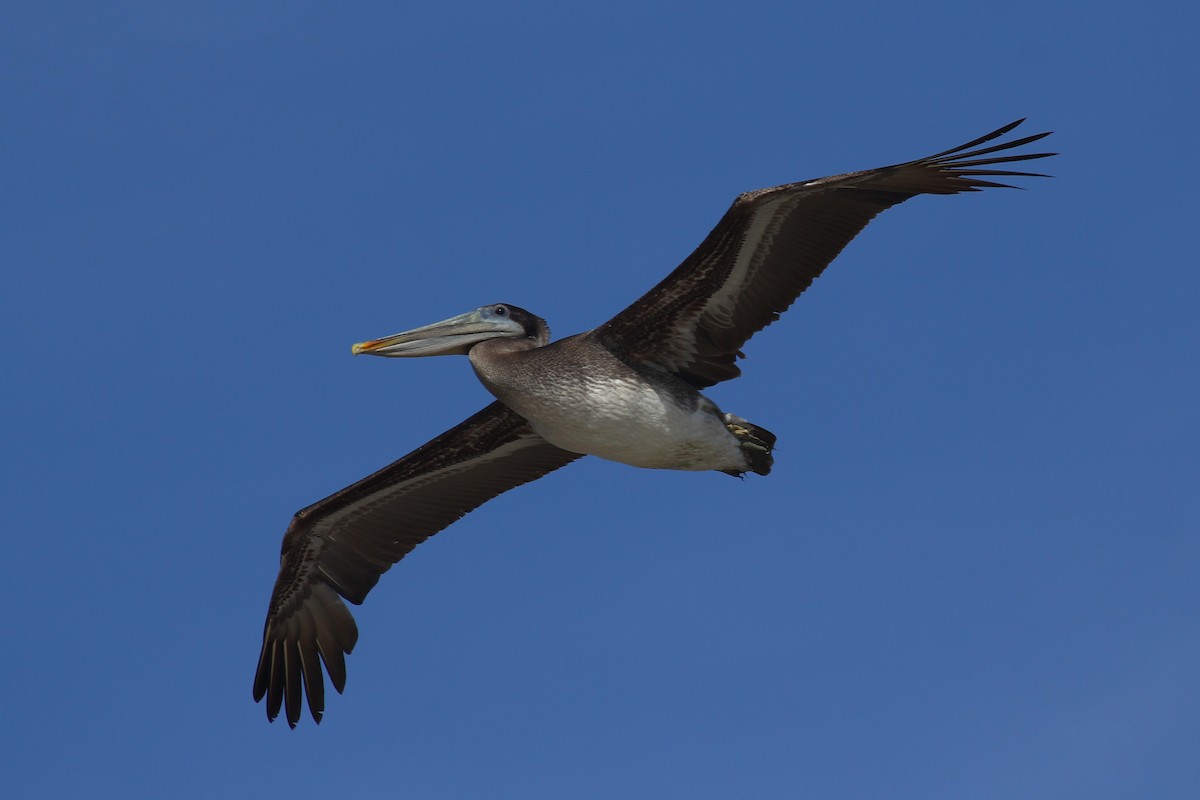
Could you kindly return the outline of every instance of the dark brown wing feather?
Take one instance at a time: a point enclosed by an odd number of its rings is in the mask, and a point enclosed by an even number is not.
[[[674,373],[699,389],[738,376],[740,349],[753,334],[775,321],[859,232],[880,212],[919,194],[951,194],[1009,185],[985,179],[994,176],[1045,177],[1041,174],[994,169],[995,164],[1041,158],[1055,154],[1037,153],[991,156],[1038,140],[1050,134],[1043,133],[979,149],[971,149],[1004,135],[1025,120],[1019,120],[963,145],[928,157],[896,165],[764,189],[741,195],[700,245],[672,274],[595,332],[606,345],[626,359]]]
[[[253,690],[254,700],[267,699],[267,717],[273,720],[284,706],[289,724],[294,727],[300,718],[303,691],[314,719],[319,723],[324,707],[323,663],[337,692],[343,691],[346,676],[344,655],[350,653],[358,638],[356,623],[341,598],[359,605],[384,572],[422,542],[488,500],[512,488],[538,478],[580,457],[551,445],[532,432],[525,420],[497,401],[475,415],[382,470],[296,513],[283,539],[280,570],[270,602]]]

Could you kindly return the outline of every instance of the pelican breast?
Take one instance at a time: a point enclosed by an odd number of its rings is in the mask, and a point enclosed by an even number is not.
[[[570,452],[588,454],[638,467],[691,470],[745,470],[746,462],[737,441],[726,427],[715,404],[677,377],[652,368],[630,365],[602,345],[592,333],[582,333],[536,349],[515,351],[481,345],[471,349],[470,360],[479,379],[496,397],[527,420],[534,431],[553,445]]]

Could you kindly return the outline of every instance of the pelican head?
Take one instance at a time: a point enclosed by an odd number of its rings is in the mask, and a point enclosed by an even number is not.
[[[352,353],[394,357],[416,357],[467,354],[474,345],[487,340],[501,338],[528,339],[533,341],[533,346],[542,346],[548,341],[549,331],[544,321],[527,311],[507,304],[491,304],[442,321],[379,339],[357,343],[352,346]]]

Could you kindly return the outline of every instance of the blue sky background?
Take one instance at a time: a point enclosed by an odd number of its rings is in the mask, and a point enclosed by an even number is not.
[[[391,796],[424,797],[1194,798],[1200,795],[1200,369],[1200,277],[1196,257],[1198,79],[1195,5],[1013,2],[1000,7],[957,3],[566,3],[8,3],[0,14],[0,132],[4,477],[3,776],[11,796]],[[441,534],[388,574],[362,608],[346,696],[331,697],[324,724],[268,725],[249,692],[281,536],[292,513],[418,446],[488,402],[463,358],[403,362],[350,357],[348,345],[501,300],[536,311],[562,336],[600,324],[660,279],[694,247],[740,191],[922,157],[1024,116],[1030,133],[1053,128],[1054,180],[1024,181],[1029,191],[917,199],[879,218],[778,324],[750,342],[744,378],[711,390],[719,404],[779,434],[775,472],[765,479],[641,471],[592,459],[503,497]]]

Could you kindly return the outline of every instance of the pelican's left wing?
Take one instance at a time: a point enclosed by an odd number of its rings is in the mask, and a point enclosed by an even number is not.
[[[525,420],[497,401],[472,417],[380,471],[296,513],[283,539],[280,570],[269,606],[253,690],[255,702],[267,697],[266,714],[272,721],[284,706],[289,724],[294,728],[301,714],[303,691],[314,719],[319,723],[324,707],[323,663],[337,692],[343,691],[346,677],[344,655],[350,653],[358,637],[356,623],[341,598],[359,605],[382,574],[419,544],[480,505],[514,487],[536,479],[581,457],[551,445],[532,431]]]
[[[970,142],[928,157],[891,166],[796,183],[745,193],[739,197],[699,247],[664,280],[594,333],[610,350],[634,362],[675,374],[699,389],[738,376],[740,349],[753,334],[773,322],[879,212],[920,194],[952,194],[1008,185],[985,179],[994,176],[1042,176],[1038,174],[997,169],[993,165],[1043,158],[1053,153],[994,154],[1024,146],[1050,134],[1043,133],[973,150],[1004,135],[1024,121],[1019,120]]]

